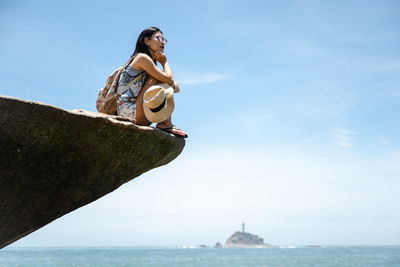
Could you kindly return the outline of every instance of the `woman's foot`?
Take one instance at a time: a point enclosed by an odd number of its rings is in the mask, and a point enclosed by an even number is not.
[[[171,133],[175,135],[181,137],[186,138],[188,137],[187,133],[186,133],[182,130],[177,127],[171,123],[166,123],[162,122],[157,124],[156,127],[157,128],[166,132]]]

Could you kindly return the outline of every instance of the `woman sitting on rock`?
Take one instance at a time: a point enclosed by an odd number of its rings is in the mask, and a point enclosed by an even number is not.
[[[187,137],[186,133],[172,124],[171,118],[171,114],[174,108],[173,93],[179,92],[179,86],[174,81],[173,75],[164,52],[164,47],[167,43],[167,39],[163,37],[161,30],[155,27],[149,27],[140,34],[137,41],[135,50],[127,66],[121,74],[116,92],[121,95],[117,103],[117,115],[135,120],[137,125],[143,125],[147,126],[154,122],[158,122],[156,126],[159,129],[183,137]],[[156,66],[157,61],[162,65],[163,71]]]

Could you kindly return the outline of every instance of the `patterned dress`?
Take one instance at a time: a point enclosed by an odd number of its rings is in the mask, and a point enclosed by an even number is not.
[[[136,101],[139,94],[149,75],[144,71],[138,70],[128,65],[122,72],[119,81],[117,89],[117,93],[121,95],[117,103],[117,115],[130,118],[134,120],[136,119]]]

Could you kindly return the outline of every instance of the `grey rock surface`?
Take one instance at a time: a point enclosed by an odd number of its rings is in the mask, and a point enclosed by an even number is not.
[[[241,232],[237,231],[226,241],[226,247],[270,247],[272,246],[268,244],[264,244],[263,238],[260,237],[256,235],[245,232]]]
[[[137,126],[131,122],[121,121],[116,117],[82,110],[70,111],[46,104],[9,97],[0,96],[0,248],[5,246],[23,237],[56,219],[113,191],[123,184],[151,169],[167,164],[181,153],[185,145],[185,140],[151,127]]]

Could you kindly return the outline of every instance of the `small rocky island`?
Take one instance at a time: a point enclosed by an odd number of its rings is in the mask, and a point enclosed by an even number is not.
[[[257,235],[245,232],[245,225],[246,224],[242,223],[242,232],[238,231],[233,234],[226,242],[224,247],[229,247],[250,248],[257,248],[272,247],[272,245],[264,243],[264,242],[263,238],[262,238]],[[217,247],[222,247],[220,243],[218,242],[216,246]]]

